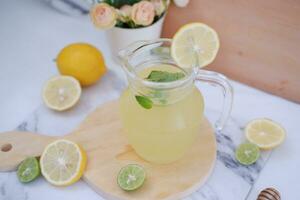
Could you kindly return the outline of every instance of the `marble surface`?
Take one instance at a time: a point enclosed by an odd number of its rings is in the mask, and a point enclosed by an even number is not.
[[[113,62],[106,41],[105,34],[94,29],[86,16],[74,18],[59,13],[48,7],[43,1],[33,0],[22,1],[12,0],[5,0],[0,3],[0,56],[2,63],[0,70],[0,132],[14,130],[33,131],[39,133],[53,136],[66,134],[76,128],[86,115],[96,107],[109,100],[118,98],[126,82],[120,67]],[[297,143],[300,139],[297,126],[300,115],[300,106],[296,104],[232,81],[235,92],[235,99],[232,115],[225,129],[221,132],[216,132],[218,145],[217,161],[212,175],[204,186],[185,199],[213,200],[234,199],[255,199],[260,190],[269,186],[273,186],[281,191],[283,199],[299,199],[300,195],[297,191],[300,186],[298,182],[300,175],[299,171],[300,165],[299,153],[300,148]],[[109,71],[96,85],[84,89],[81,101],[74,109],[61,113],[54,112],[48,109],[43,105],[40,94],[43,83],[52,76],[58,73],[53,60],[61,48],[67,44],[79,41],[87,42],[93,44],[103,51]],[[237,145],[244,141],[243,128],[248,121],[259,117],[267,117],[279,122],[286,128],[288,135],[285,143],[272,152],[264,152],[259,161],[254,165],[246,167],[238,164],[234,158],[234,151]],[[42,178],[32,183],[24,185],[19,183],[14,172],[0,173],[0,200],[17,200],[54,199],[103,199],[91,189],[82,181],[66,188],[57,188],[50,185]],[[206,104],[205,114],[212,123],[217,119],[221,103],[221,92],[217,89],[199,82],[198,86],[204,95]]]

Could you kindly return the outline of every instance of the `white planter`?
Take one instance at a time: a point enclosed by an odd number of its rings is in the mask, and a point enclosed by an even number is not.
[[[108,41],[113,57],[115,57],[120,49],[127,47],[130,44],[136,41],[143,40],[148,40],[161,38],[160,37],[166,13],[164,16],[150,26],[146,27],[133,29],[125,28],[113,27],[113,28],[106,31],[106,33]]]

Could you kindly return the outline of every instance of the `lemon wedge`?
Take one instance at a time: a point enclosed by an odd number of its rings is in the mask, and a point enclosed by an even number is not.
[[[247,138],[249,142],[256,144],[259,148],[267,150],[267,149],[271,149],[279,145],[284,141],[286,133],[283,127],[282,127],[278,124],[272,120],[263,118],[264,119],[257,119],[252,121],[248,123],[245,129],[246,138]]]
[[[219,38],[215,30],[205,24],[201,23],[191,23],[185,25],[178,30],[175,34],[172,41],[171,50],[171,56],[180,67],[187,68],[200,67],[204,67],[211,63],[215,58],[219,49],[220,44],[219,42]]]
[[[65,186],[70,185],[76,182],[80,179],[84,172],[86,166],[87,160],[86,154],[82,148],[77,144],[71,141],[62,139],[49,144],[45,149],[41,156],[40,161],[41,172],[47,181],[54,185],[59,186]]]
[[[79,81],[78,81],[74,78],[70,76],[56,76],[47,81],[43,89],[43,99],[46,106],[54,110],[61,111],[66,110],[74,106],[78,101],[81,95],[81,87]]]

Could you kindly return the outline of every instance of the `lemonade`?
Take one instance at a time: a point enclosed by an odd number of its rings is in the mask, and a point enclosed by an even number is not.
[[[223,129],[230,115],[233,99],[233,89],[226,77],[218,73],[200,69],[213,61],[219,49],[219,41],[218,36],[215,31],[206,25],[201,23],[192,23],[181,28],[175,35],[173,39],[162,39],[138,41],[119,51],[118,57],[126,74],[129,86],[123,93],[120,98],[120,108],[121,120],[123,124],[123,130],[130,144],[138,155],[147,161],[160,164],[170,163],[179,159],[184,155],[193,144],[197,137],[202,135],[205,130],[201,126],[203,119],[203,113],[204,105],[203,98],[199,90],[195,87],[194,82],[205,82],[214,86],[218,86],[222,89],[223,99],[221,114],[215,124],[217,130]]]
[[[188,149],[193,143],[198,134],[200,134],[200,127],[203,116],[204,103],[202,95],[192,82],[187,85],[183,85],[174,89],[157,91],[155,90],[148,92],[150,97],[154,91],[154,96],[161,96],[160,101],[153,101],[154,103],[151,109],[145,109],[136,100],[135,96],[140,93],[139,89],[133,88],[131,84],[123,93],[120,99],[120,108],[124,131],[131,145],[135,150],[138,155],[148,161],[160,164],[169,163],[181,158]],[[144,79],[153,71],[157,70],[171,72],[184,72],[183,70],[173,65],[167,64],[156,64],[140,70],[137,74],[139,77]],[[144,93],[143,95],[147,96],[149,95]]]

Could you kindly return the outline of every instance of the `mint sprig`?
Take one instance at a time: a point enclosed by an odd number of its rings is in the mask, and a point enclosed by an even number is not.
[[[148,76],[146,79],[147,80],[155,82],[170,82],[175,81],[181,79],[185,76],[185,74],[181,72],[175,72],[175,73],[164,71],[153,70]],[[154,90],[152,95],[154,96],[150,98],[146,96],[144,96],[136,95],[135,97],[137,101],[143,108],[147,109],[151,109],[153,106],[153,101],[150,99],[156,99],[163,104],[167,104],[167,101],[165,96],[162,92],[158,90]]]
[[[157,82],[170,82],[175,81],[181,79],[185,76],[185,74],[181,72],[175,72],[175,73],[164,71],[153,70],[148,76],[146,79],[150,81]]]
[[[137,95],[135,97],[137,101],[142,107],[146,109],[150,109],[152,108],[153,104],[152,100],[145,96],[141,96]]]

